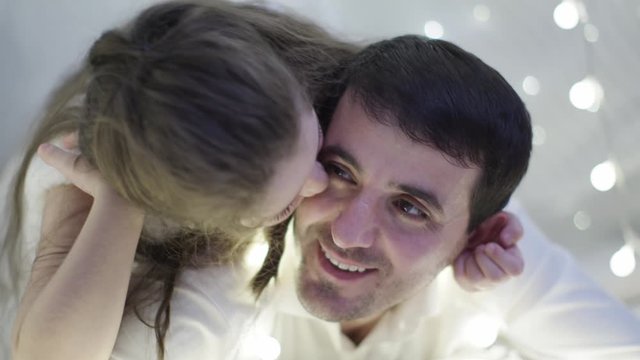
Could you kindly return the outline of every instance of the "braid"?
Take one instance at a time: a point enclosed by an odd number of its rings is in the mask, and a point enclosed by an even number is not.
[[[265,235],[268,241],[269,249],[261,267],[255,276],[251,279],[251,288],[256,297],[259,297],[262,292],[266,287],[271,279],[277,276],[278,269],[285,247],[285,238],[288,226],[292,218],[290,217],[283,222],[270,227],[265,230]]]

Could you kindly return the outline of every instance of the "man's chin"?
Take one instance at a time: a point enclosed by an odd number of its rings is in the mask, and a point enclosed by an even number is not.
[[[349,321],[361,318],[367,316],[367,309],[371,307],[372,300],[371,296],[355,298],[346,298],[342,296],[334,285],[325,281],[315,281],[299,278],[296,287],[296,291],[299,301],[308,313],[320,319],[331,322],[338,322]]]
[[[350,274],[334,268],[322,253],[319,241],[315,236],[316,240],[301,244],[301,261],[297,267],[296,286],[296,293],[300,302],[307,312],[316,317],[326,321],[335,322],[349,321],[366,316],[373,303],[374,297],[366,289],[372,274]],[[336,272],[341,273],[336,276]]]

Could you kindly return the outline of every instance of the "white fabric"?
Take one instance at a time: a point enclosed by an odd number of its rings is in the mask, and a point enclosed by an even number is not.
[[[516,213],[523,223],[525,235],[520,245],[525,258],[525,271],[523,275],[489,291],[470,293],[461,290],[454,281],[450,267],[443,271],[433,284],[412,298],[388,312],[364,341],[357,348],[341,333],[338,325],[317,319],[307,313],[298,302],[294,292],[295,253],[290,239],[280,272],[283,276],[279,280],[272,305],[261,315],[262,327],[271,324],[270,332],[280,343],[282,350],[280,359],[358,359],[575,359],[640,360],[640,320],[622,304],[605,293],[581,272],[567,252],[549,242],[520,207],[516,206],[509,209]]]

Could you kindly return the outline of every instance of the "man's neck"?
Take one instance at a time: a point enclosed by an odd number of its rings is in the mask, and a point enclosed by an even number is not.
[[[380,313],[370,317],[353,320],[349,321],[345,321],[340,323],[341,331],[347,337],[357,346],[363,341],[374,328],[382,317],[384,313]]]

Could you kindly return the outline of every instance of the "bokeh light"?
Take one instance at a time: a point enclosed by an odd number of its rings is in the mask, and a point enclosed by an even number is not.
[[[591,185],[596,189],[603,192],[610,190],[615,184],[617,179],[616,176],[616,169],[614,163],[610,161],[604,161],[593,168],[590,175]]]
[[[636,265],[635,254],[633,248],[629,245],[625,245],[613,254],[610,260],[610,268],[613,274],[619,277],[626,277],[630,275],[635,269]]]
[[[532,129],[533,134],[532,143],[534,145],[539,146],[543,145],[546,141],[546,131],[542,126],[538,125],[534,125]]]
[[[588,229],[591,225],[591,218],[589,214],[584,211],[578,211],[574,214],[573,221],[573,222],[576,228],[583,231]]]
[[[604,92],[599,82],[594,77],[588,76],[576,83],[570,88],[569,97],[571,104],[578,109],[594,112],[598,111],[604,96]]]
[[[529,75],[531,76],[526,76],[523,81],[522,86],[523,89],[526,94],[535,96],[539,93],[540,89],[540,84],[537,78],[533,76]]]
[[[578,9],[574,2],[565,0],[563,1],[554,9],[553,16],[555,23],[561,28],[566,30],[573,29],[579,22],[580,18]]]
[[[599,31],[598,29],[595,25],[588,23],[584,25],[584,36],[587,41],[593,43],[597,42],[599,37]]]
[[[427,21],[424,26],[424,32],[427,37],[435,39],[440,39],[444,34],[444,29],[442,25],[438,22],[436,21]]]
[[[485,5],[481,4],[479,4],[474,7],[473,11],[473,15],[476,20],[481,22],[485,22],[489,20],[491,15],[491,12],[489,7]]]

